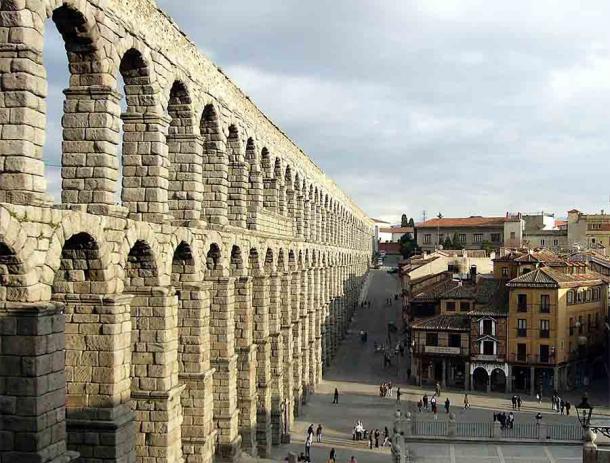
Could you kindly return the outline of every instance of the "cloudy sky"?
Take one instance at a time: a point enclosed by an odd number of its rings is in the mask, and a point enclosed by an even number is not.
[[[561,216],[572,207],[591,212],[604,208],[610,211],[610,27],[610,2],[590,0],[586,2],[555,0],[325,0],[206,0],[202,1],[158,0],[159,4],[216,63],[371,216],[397,221],[403,212],[419,220],[426,209],[428,217],[441,212],[446,216],[503,214],[507,211],[550,211]],[[52,72],[49,102],[52,126],[46,157],[54,164],[60,137],[58,126],[62,87],[66,87],[65,60],[59,39],[50,37],[44,57]]]

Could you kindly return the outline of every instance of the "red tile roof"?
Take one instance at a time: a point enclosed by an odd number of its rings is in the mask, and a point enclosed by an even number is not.
[[[470,216],[472,217],[460,218],[440,218],[442,219],[434,218],[420,223],[416,225],[416,228],[445,228],[468,227],[499,227],[504,225],[505,217],[492,217]]]
[[[402,234],[409,233],[413,233],[414,231],[413,227],[385,227],[379,229],[379,232],[388,233],[404,233]]]

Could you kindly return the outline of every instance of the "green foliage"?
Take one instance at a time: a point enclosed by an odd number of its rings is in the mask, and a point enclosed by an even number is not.
[[[405,259],[410,257],[415,254],[419,251],[419,247],[415,238],[409,233],[405,233],[399,240],[400,246],[400,250],[401,254]]]
[[[401,221],[401,227],[405,227],[408,226],[408,219],[406,214],[402,214]]]
[[[487,241],[483,241],[481,245],[481,249],[485,250],[488,255],[492,252],[493,252],[498,250],[498,246],[495,245],[489,241],[485,240]]]

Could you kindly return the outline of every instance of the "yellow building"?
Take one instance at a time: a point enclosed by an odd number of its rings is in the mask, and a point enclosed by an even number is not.
[[[601,275],[589,271],[581,265],[573,266],[566,262],[563,268],[538,267],[507,282],[509,290],[509,315],[508,332],[509,376],[513,390],[533,393],[538,390],[559,391],[577,387],[593,379],[594,363],[602,360],[604,341],[604,325],[608,310],[608,285]]]

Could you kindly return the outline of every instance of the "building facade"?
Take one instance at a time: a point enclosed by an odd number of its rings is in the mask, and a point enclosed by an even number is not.
[[[78,457],[84,462],[195,463],[238,460],[241,451],[264,456],[285,437],[309,392],[314,390],[345,332],[373,253],[373,222],[208,59],[151,0],[68,1],[34,0],[1,2],[2,79],[0,157],[0,401],[2,409],[2,461],[66,462]],[[71,78],[64,96],[61,205],[48,197],[42,152],[45,135],[46,72],[43,65],[44,27],[56,27],[65,41]],[[120,113],[124,93],[126,110]]]
[[[465,218],[436,218],[427,220],[416,225],[417,235],[417,242],[421,249],[425,251],[432,251],[442,246],[446,239],[457,240],[460,247],[467,250],[474,249],[482,249],[484,244],[488,243],[493,247],[499,248],[503,245],[504,239],[504,217],[490,217],[473,216]]]

